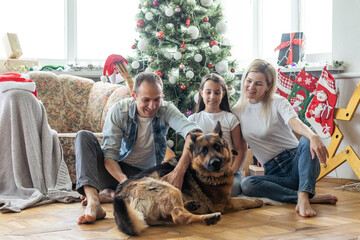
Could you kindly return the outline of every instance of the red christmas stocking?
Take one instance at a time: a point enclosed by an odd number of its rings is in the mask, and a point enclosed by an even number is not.
[[[276,93],[286,98],[288,98],[290,94],[293,87],[295,81],[290,78],[280,71],[280,67],[278,70],[278,79],[276,89]]]
[[[313,97],[312,93],[316,89],[317,85],[318,79],[314,77],[303,69],[301,69],[295,80],[295,83],[292,90],[288,100],[293,107],[295,111],[298,115],[301,121],[307,125],[310,126],[305,117],[306,111],[307,108],[311,101]]]
[[[323,138],[330,138],[334,130],[334,126],[333,115],[337,98],[336,90],[335,85],[335,80],[333,76],[327,71],[325,66],[320,77],[316,90],[314,93],[314,97],[307,110],[306,115],[307,120],[315,130],[318,135]]]

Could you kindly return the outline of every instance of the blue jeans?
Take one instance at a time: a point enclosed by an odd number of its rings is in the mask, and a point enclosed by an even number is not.
[[[265,197],[276,201],[288,203],[297,203],[298,195],[299,192],[309,192],[309,198],[312,198],[315,194],[315,188],[316,180],[320,172],[320,164],[318,158],[312,159],[311,155],[309,139],[302,137],[297,148],[286,150],[263,165],[265,171],[264,176],[250,176],[242,180],[241,185],[242,191],[244,195],[254,197]]]

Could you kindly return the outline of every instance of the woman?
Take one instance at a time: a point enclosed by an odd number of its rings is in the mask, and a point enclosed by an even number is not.
[[[320,171],[320,162],[325,164],[328,151],[318,136],[311,129],[301,122],[287,99],[274,94],[276,86],[276,71],[272,65],[262,59],[256,59],[250,65],[242,80],[242,94],[237,104],[233,107],[232,112],[239,118],[242,132],[244,139],[252,150],[254,155],[264,168],[265,176],[251,176],[242,180],[241,187],[244,195],[255,197],[265,197],[276,201],[290,203],[297,203],[296,210],[301,217],[311,217],[317,214],[311,207],[310,203],[324,203],[335,204],[339,200],[334,195],[315,195],[315,183]],[[293,131],[302,136],[299,142]]]

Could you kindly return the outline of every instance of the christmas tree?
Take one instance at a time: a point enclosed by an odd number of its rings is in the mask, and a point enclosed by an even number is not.
[[[132,76],[144,71],[153,71],[163,79],[165,100],[171,101],[188,117],[195,109],[200,82],[203,76],[210,73],[220,74],[226,81],[231,104],[234,104],[238,97],[235,93],[235,89],[237,89],[238,79],[234,74],[236,66],[235,60],[229,60],[231,47],[229,41],[224,35],[226,31],[226,23],[222,11],[220,1],[206,0],[140,0],[139,8],[140,10],[136,17],[137,22],[136,29],[139,33],[139,37],[132,46],[136,53],[135,57],[128,57],[129,63],[129,70]],[[169,132],[168,138],[172,139],[167,144],[171,146],[175,140],[175,152],[182,150],[182,143],[173,132]]]

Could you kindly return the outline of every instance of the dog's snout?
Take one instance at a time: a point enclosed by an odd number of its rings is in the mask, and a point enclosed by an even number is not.
[[[206,167],[207,170],[210,171],[219,171],[222,167],[223,163],[222,159],[218,158],[212,158],[208,163]]]

